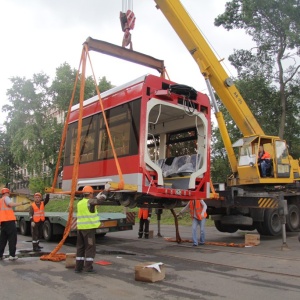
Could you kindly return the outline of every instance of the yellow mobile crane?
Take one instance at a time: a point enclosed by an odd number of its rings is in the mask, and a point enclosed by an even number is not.
[[[218,191],[224,200],[207,200],[208,210],[215,222],[217,229],[223,232],[234,232],[239,229],[248,230],[257,229],[261,234],[270,235],[279,235],[282,229],[278,207],[278,203],[283,199],[287,200],[286,225],[288,231],[298,231],[300,224],[300,174],[299,161],[292,158],[288,153],[286,142],[278,137],[266,135],[255,118],[230,77],[228,75],[201,33],[179,0],[154,0],[188,50],[198,65],[205,79],[215,111],[223,141],[227,152],[232,171],[232,175],[227,179],[227,186],[225,191]],[[244,136],[232,145],[223,118],[216,104],[213,89],[217,94]],[[268,177],[261,177],[258,161],[258,152],[261,145],[271,156],[271,166],[268,171]],[[235,154],[234,147],[238,148],[238,158]]]

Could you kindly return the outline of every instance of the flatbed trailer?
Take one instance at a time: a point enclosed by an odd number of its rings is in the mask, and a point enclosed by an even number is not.
[[[103,236],[110,232],[115,232],[119,231],[132,230],[135,223],[135,212],[127,212],[126,214],[122,213],[99,213],[101,224],[96,230],[96,234],[99,236]],[[58,237],[63,235],[68,218],[68,212],[45,212],[45,221],[43,227],[43,236],[46,241],[51,241],[54,237]],[[30,235],[31,231],[31,227],[29,215],[28,211],[26,212],[14,212],[17,220],[17,227],[22,235]],[[76,213],[73,213],[73,216],[69,236],[76,236],[76,228],[77,222]]]

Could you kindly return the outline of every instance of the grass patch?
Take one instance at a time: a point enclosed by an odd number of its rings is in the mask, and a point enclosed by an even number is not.
[[[68,212],[70,200],[67,198],[64,199],[53,199],[49,201],[45,208],[45,212]],[[115,213],[113,212],[122,213],[126,213],[126,209],[129,212],[136,212],[136,216],[138,212],[138,208],[131,209],[120,206],[112,206],[102,205],[98,207],[98,212]],[[162,213],[160,224],[163,225],[174,225],[174,218],[170,210],[166,209]],[[179,220],[179,225],[186,226],[192,226],[192,221],[189,213],[188,212],[183,215]],[[157,224],[157,216],[154,209],[153,209],[151,221],[151,224]],[[206,226],[214,226],[213,221],[208,219],[206,222]],[[74,212],[78,211],[77,210],[77,206],[78,200],[74,200]],[[175,208],[175,212],[177,213],[183,208]],[[140,222],[137,217],[136,217],[136,223]]]

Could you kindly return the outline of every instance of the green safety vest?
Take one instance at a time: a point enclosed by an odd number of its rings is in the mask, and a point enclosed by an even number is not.
[[[88,208],[88,200],[87,198],[83,198],[82,200],[78,202],[77,207],[77,229],[80,230],[91,229],[98,228],[101,224],[99,215],[98,214],[96,207],[95,208],[95,212],[91,213]]]

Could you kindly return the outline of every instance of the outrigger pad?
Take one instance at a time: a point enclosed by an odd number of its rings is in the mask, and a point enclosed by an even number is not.
[[[186,85],[178,84],[173,84],[175,85],[170,85],[169,88],[170,92],[173,93],[180,95],[185,96],[189,99],[192,100],[196,100],[197,98],[197,91],[193,88]]]

